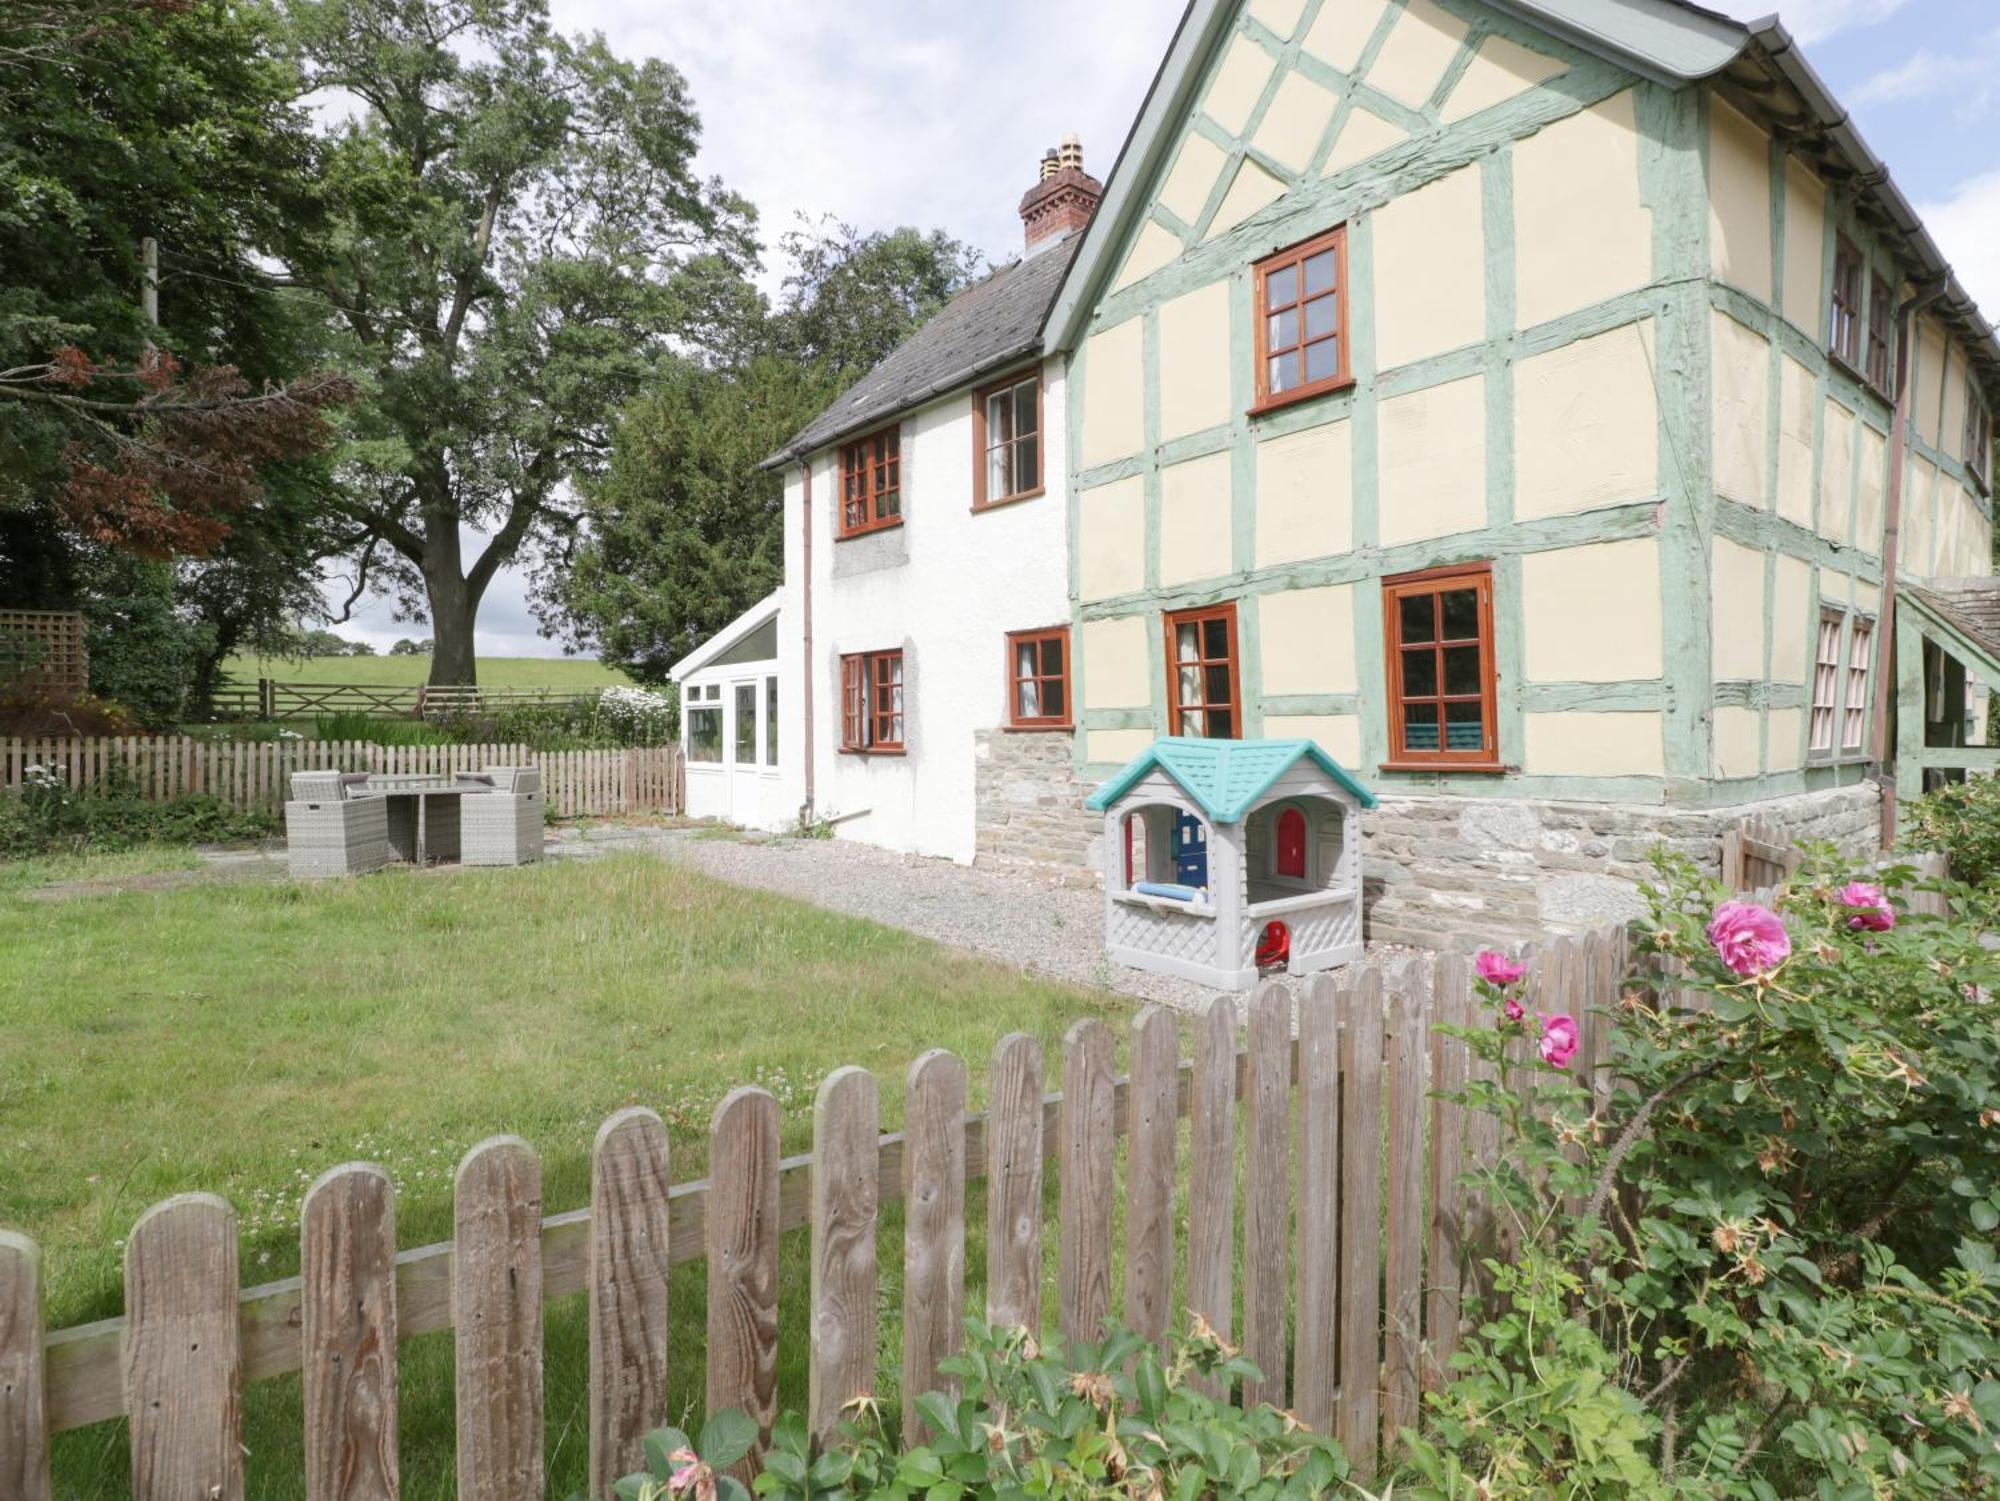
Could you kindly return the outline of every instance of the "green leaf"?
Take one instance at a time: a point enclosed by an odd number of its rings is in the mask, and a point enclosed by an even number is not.
[[[671,1427],[653,1430],[645,1436],[643,1447],[648,1469],[652,1477],[662,1482],[670,1480],[676,1466],[670,1457],[675,1451],[691,1448],[685,1432]]]
[[[712,1416],[703,1428],[696,1450],[704,1462],[718,1470],[730,1467],[747,1454],[758,1438],[758,1424],[741,1410],[732,1408]]]

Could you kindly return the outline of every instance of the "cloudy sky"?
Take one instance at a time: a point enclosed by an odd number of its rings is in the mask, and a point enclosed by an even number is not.
[[[939,225],[1002,260],[1019,244],[1015,205],[1043,150],[1071,130],[1083,139],[1087,166],[1103,174],[1112,163],[1178,18],[1183,0],[1018,0],[1008,5],[943,4],[922,0],[550,0],[556,23],[567,31],[601,31],[621,53],[669,58],[688,76],[703,122],[701,165],[757,203],[769,238],[783,232],[800,215],[833,214],[864,229]],[[1777,10],[1924,217],[1966,284],[1992,317],[2000,309],[2000,4],[1987,0],[1781,0]],[[519,576],[503,573],[486,596],[478,630],[481,655],[554,655],[560,647],[539,638]],[[422,629],[395,622],[380,604],[341,630],[381,645]],[[1745,19],[1770,12],[1770,0],[1707,0]]]

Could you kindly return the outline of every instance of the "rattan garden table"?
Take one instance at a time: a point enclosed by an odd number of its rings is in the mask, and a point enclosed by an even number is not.
[[[410,844],[409,855],[420,868],[427,863],[431,853],[433,813],[438,821],[438,859],[455,859],[459,853],[459,799],[468,794],[489,794],[494,790],[490,779],[462,775],[390,774],[370,776],[367,786],[368,793],[381,795],[388,801],[391,845],[399,855],[405,852],[397,846]]]

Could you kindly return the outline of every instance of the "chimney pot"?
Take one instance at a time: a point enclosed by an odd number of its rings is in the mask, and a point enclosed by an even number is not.
[[[1102,196],[1103,184],[1083,170],[1083,147],[1077,134],[1066,134],[1058,147],[1049,148],[1040,159],[1036,184],[1023,196],[1018,209],[1024,225],[1025,252],[1031,255],[1085,227]]]

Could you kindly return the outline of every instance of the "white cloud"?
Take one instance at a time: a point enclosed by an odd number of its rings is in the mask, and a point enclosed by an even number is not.
[[[1855,104],[1888,103],[1922,99],[1927,107],[1945,110],[1960,125],[1969,125],[1989,115],[2000,100],[2000,29],[1964,38],[1948,55],[1923,47],[1900,63],[1871,75],[1852,93]]]
[[[1741,20],[1758,19],[1776,10],[1781,20],[1799,43],[1808,44],[1823,40],[1845,30],[1877,24],[1888,19],[1906,6],[1910,0],[1775,0],[1719,0],[1720,8]]]
[[[1963,181],[1944,199],[1916,205],[1917,210],[1968,292],[1976,299],[1989,321],[2000,315],[2000,168]]]

